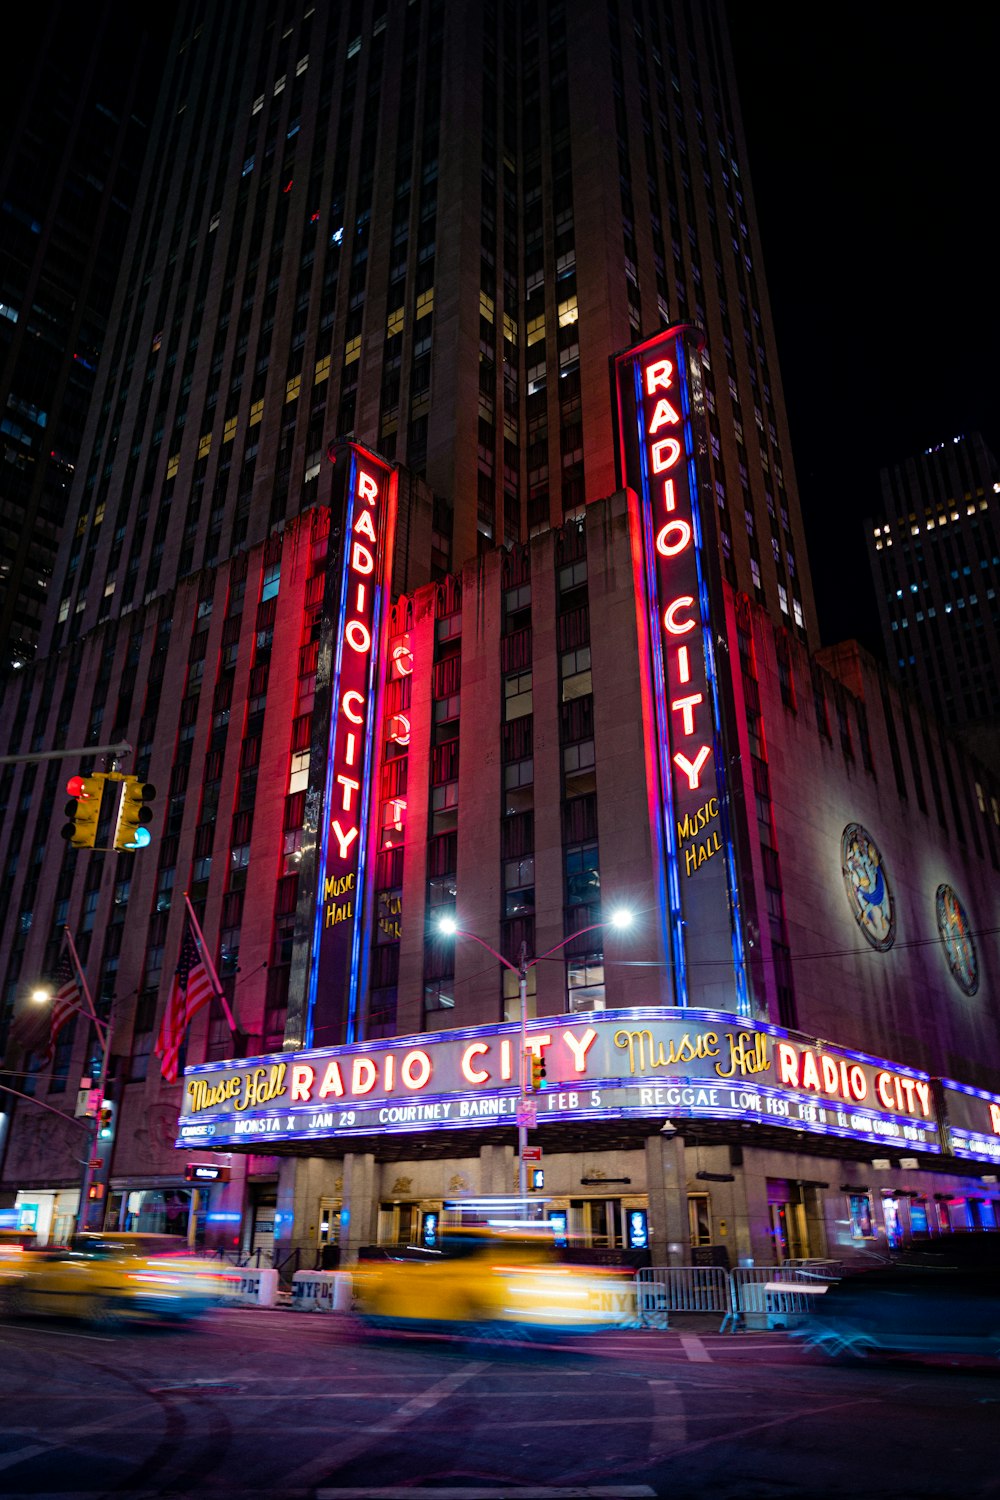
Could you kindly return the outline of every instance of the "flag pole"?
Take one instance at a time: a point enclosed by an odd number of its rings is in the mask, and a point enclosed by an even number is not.
[[[91,1018],[98,1032],[99,1038],[103,1044],[109,1024],[100,1019],[97,1014],[82,965],[70,929],[67,925],[64,930],[67,943],[72,959],[80,980],[81,988]]]
[[[184,891],[184,899],[187,911],[207,972],[223,1009],[226,1020],[234,1040],[237,1033],[237,1026],[231,1009],[225,995],[191,902],[188,893]]]

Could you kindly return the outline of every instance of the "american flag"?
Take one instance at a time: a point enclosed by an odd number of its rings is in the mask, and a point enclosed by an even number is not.
[[[174,1082],[178,1075],[180,1054],[188,1027],[195,1016],[214,996],[215,990],[197,945],[189,916],[185,912],[185,923],[178,963],[171,992],[164,1015],[159,1036],[154,1051],[161,1060],[161,1075],[169,1082]]]
[[[64,949],[55,977],[56,990],[51,1015],[48,1044],[42,1062],[50,1062],[54,1056],[58,1034],[69,1019],[81,1008],[81,990],[73,961],[68,950]]]

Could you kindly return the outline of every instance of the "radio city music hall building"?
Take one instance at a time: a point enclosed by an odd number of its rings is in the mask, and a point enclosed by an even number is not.
[[[184,1227],[233,1248],[287,1251],[413,1235],[448,1194],[511,1186],[517,1003],[514,979],[470,940],[439,942],[432,915],[443,910],[513,961],[573,941],[528,972],[529,1032],[548,1066],[537,1134],[549,1207],[591,1243],[720,1244],[761,1258],[883,1227],[882,1187],[903,1233],[989,1213],[993,1100],[934,1080],[994,1091],[996,787],[854,649],[815,653],[819,637],[723,7],[529,0],[517,6],[291,4],[285,11],[181,3],[50,592],[36,661],[5,696],[6,752],[128,739],[135,771],[158,787],[151,848],[127,858],[59,848],[65,765],[0,770],[0,1038],[40,977],[53,975],[68,922],[100,1010],[111,1017],[115,1134],[96,1177],[106,1221],[150,1229]],[[31,1204],[58,1234],[78,1206],[77,1129],[21,1101],[8,1110],[0,1205]],[[186,888],[239,1028],[214,1005],[190,1029],[185,1086],[164,1084],[152,1052],[180,947]],[[67,1111],[93,1047],[83,1023],[64,1029],[51,1066],[12,1041],[7,1060],[52,1109]],[[608,356],[684,318],[706,329],[706,350],[665,342],[621,363],[609,402]],[[630,935],[583,929],[621,902],[639,914]],[[324,457],[335,435],[365,444]]]
[[[514,1190],[519,1048],[517,979],[463,931],[530,965],[527,1047],[547,1065],[533,1132],[543,1209],[575,1241],[683,1260],[705,1245],[723,1246],[731,1260],[838,1254],[946,1231],[996,1227],[1000,1110],[994,1038],[998,831],[981,775],[856,646],[814,657],[720,577],[711,490],[699,479],[705,451],[701,340],[682,328],[651,339],[615,361],[622,488],[565,527],[492,554],[380,611],[374,588],[392,544],[393,472],[369,453],[352,450],[341,543],[327,569],[311,744],[305,806],[318,810],[301,850],[290,998],[281,1050],[196,1064],[186,1070],[176,1144],[185,1160],[278,1161],[277,1182],[263,1212],[286,1252],[337,1238],[346,1258],[367,1244],[419,1239],[453,1197]],[[619,904],[638,914],[628,933],[597,925]],[[458,920],[458,938],[438,934],[442,914]]]

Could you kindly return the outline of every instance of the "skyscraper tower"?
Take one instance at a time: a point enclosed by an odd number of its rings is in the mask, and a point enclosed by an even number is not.
[[[1000,766],[1000,613],[996,602],[1000,582],[1000,545],[997,518],[1000,490],[1000,467],[979,432],[951,439],[881,471],[883,514],[868,525],[868,548],[877,597],[885,651],[891,669],[944,724],[960,732],[985,760]]]
[[[330,494],[322,457],[332,436],[354,437],[425,478],[436,498],[435,559],[439,567],[557,523],[615,487],[608,355],[678,318],[704,324],[708,337],[712,463],[726,575],[801,635],[815,641],[815,614],[736,98],[719,5],[493,4],[358,2],[291,7],[286,16],[231,4],[183,6],[165,71],[152,154],[123,266],[114,318],[62,546],[44,642],[47,651],[153,598],[182,577],[266,536],[271,527]]]
[[[0,175],[0,453],[0,677],[19,671],[34,654],[83,437],[86,417],[106,347],[107,322],[148,132],[147,100],[156,71],[144,22],[114,0],[103,0],[85,12],[53,7],[38,20],[44,31],[35,47],[20,48],[17,69],[8,68]]]

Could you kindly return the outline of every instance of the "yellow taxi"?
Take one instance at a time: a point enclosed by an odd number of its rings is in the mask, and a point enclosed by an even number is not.
[[[28,1251],[17,1257],[8,1257],[0,1266],[0,1311],[19,1316],[49,1315],[81,1319],[109,1328],[130,1320],[179,1321],[198,1316],[217,1303],[231,1289],[232,1271],[218,1263],[195,1255],[180,1236],[137,1233],[83,1233],[74,1237],[68,1246]]]
[[[389,1258],[360,1261],[353,1274],[356,1309],[364,1325],[371,1328],[428,1333],[447,1333],[517,1341],[571,1334],[588,1334],[629,1324],[635,1317],[635,1295],[630,1271],[560,1263],[548,1226],[516,1225],[506,1229],[462,1226],[444,1229],[433,1248],[409,1248],[386,1252]]]

